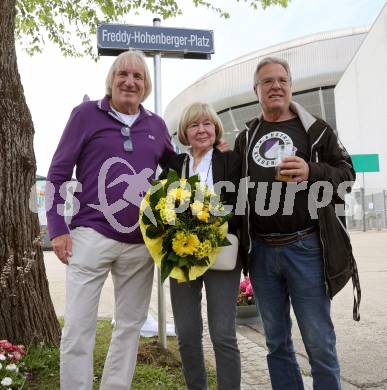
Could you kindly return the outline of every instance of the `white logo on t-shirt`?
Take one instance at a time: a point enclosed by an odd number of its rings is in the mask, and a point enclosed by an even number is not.
[[[255,145],[252,151],[252,157],[256,164],[262,167],[266,168],[275,166],[276,164],[277,149],[279,145],[289,145],[289,147],[293,147],[293,142],[291,138],[286,134],[282,132],[278,131],[272,131],[259,139]]]

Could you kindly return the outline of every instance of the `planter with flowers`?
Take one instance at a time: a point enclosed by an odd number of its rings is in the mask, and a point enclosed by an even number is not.
[[[24,346],[20,345],[14,345],[6,340],[0,340],[0,389],[22,389],[28,380],[30,380],[31,374],[27,373],[25,363],[22,361],[26,353]]]
[[[256,306],[251,283],[249,277],[246,277],[240,282],[239,293],[237,300],[237,308],[236,323],[240,325],[247,324],[252,324],[260,322],[259,313]]]

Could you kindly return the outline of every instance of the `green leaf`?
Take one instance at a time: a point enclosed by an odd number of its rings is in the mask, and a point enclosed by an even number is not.
[[[142,223],[145,225],[149,225],[154,224],[147,215],[153,215],[153,213],[150,207],[146,207],[143,212],[142,217]],[[157,223],[156,220],[155,222]]]
[[[226,238],[228,237],[223,237],[225,238],[221,238],[218,243],[218,246],[226,246],[231,245],[231,242]]]
[[[187,179],[187,182],[190,184],[191,188],[196,188],[196,183],[200,183],[200,178],[198,174],[197,174],[193,176],[192,176]]]
[[[182,270],[185,277],[186,281],[189,281],[189,268],[187,267],[182,267]]]
[[[174,266],[174,265],[172,262],[168,261],[168,255],[165,255],[162,260],[161,263],[160,273],[161,275],[161,282],[162,284],[165,280],[170,274]]]
[[[149,238],[153,239],[158,237],[162,235],[163,234],[163,230],[161,226],[157,226],[151,225],[147,227],[146,232],[146,236]]]
[[[169,187],[169,184],[175,182],[179,182],[180,178],[176,171],[172,169],[170,169],[167,175],[167,184]]]
[[[175,265],[178,265],[180,261],[180,259],[182,259],[183,258],[179,256],[172,251],[168,253],[168,261],[169,261]]]
[[[152,209],[156,209],[155,208],[161,198],[165,197],[166,194],[165,193],[164,187],[162,186],[160,182],[153,186],[151,188],[151,193],[149,199],[150,205]]]
[[[179,259],[178,266],[180,268],[187,267],[189,264],[188,259],[186,257],[182,257]]]

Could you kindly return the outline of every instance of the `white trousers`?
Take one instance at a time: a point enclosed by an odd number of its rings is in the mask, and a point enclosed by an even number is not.
[[[93,384],[93,352],[95,343],[96,325],[100,292],[110,271],[114,285],[116,322],[104,368],[100,389],[105,390],[126,390],[130,389],[135,368],[140,332],[142,326],[146,319],[150,300],[154,269],[153,263],[144,244],[127,244],[107,238],[90,228],[80,227],[71,232],[73,256],[69,260],[69,264],[66,269],[66,297],[65,322],[62,334],[60,350],[61,360],[60,368],[61,372],[61,390],[92,390]]]

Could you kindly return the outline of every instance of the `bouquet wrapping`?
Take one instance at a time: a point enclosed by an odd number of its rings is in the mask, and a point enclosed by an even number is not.
[[[221,202],[219,196],[209,189],[207,185],[201,183],[198,174],[187,179],[180,179],[176,171],[170,170],[166,179],[153,181],[152,185],[143,200],[140,207],[140,228],[146,245],[154,261],[161,270],[161,277],[162,283],[169,275],[181,282],[198,279],[215,261],[222,246],[231,245],[226,237],[228,229],[228,220],[232,217],[232,213],[228,213]]]

